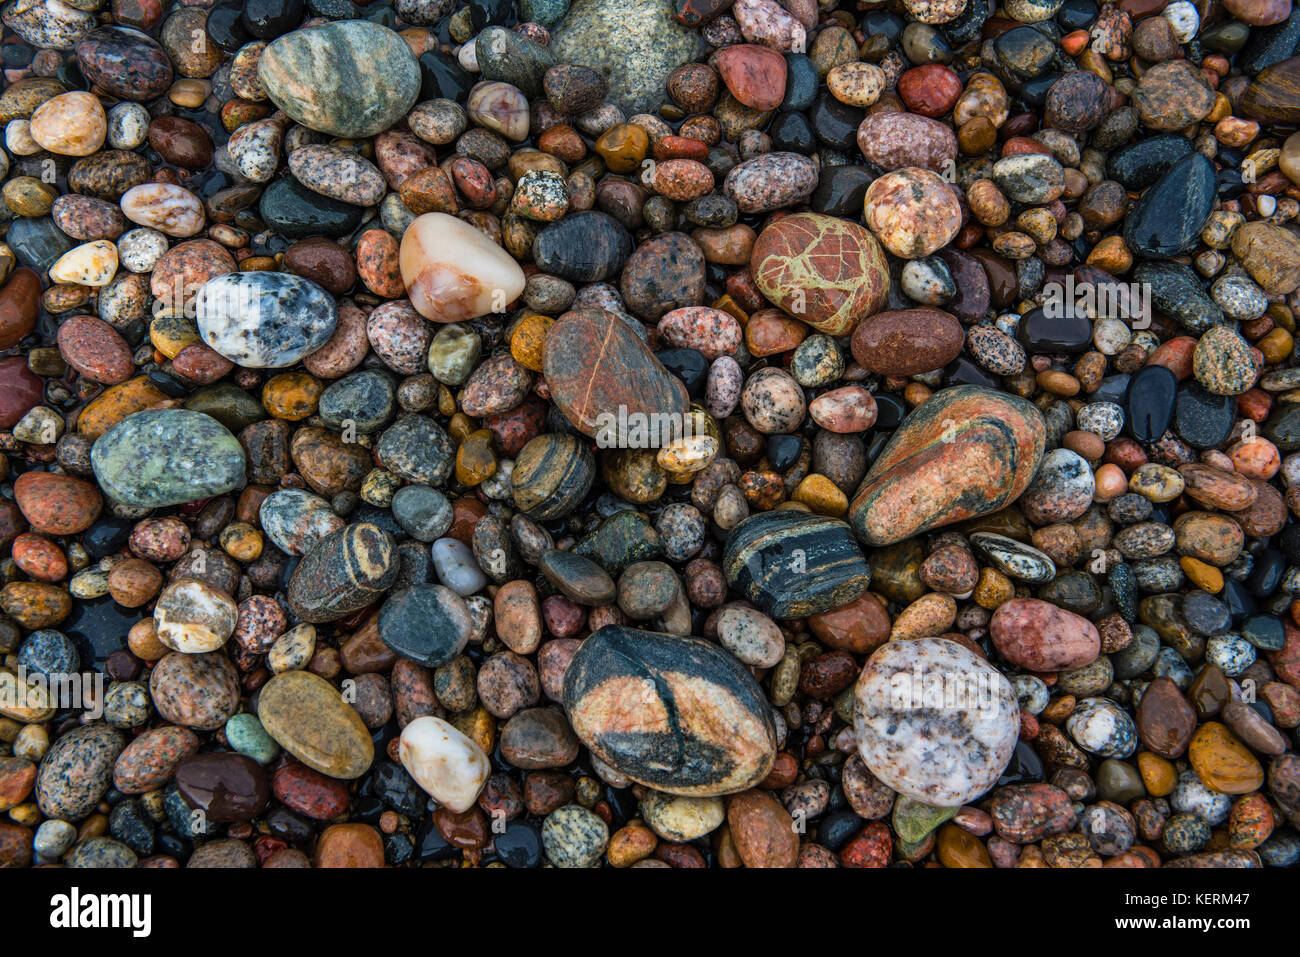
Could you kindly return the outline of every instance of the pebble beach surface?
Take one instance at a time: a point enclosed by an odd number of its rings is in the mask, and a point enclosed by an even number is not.
[[[0,867],[1197,867],[1294,867],[1300,859],[1300,150],[1300,8],[1291,0],[324,0],[8,0],[0,49]]]

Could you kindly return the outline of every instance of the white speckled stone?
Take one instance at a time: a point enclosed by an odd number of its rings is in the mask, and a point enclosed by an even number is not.
[[[211,348],[238,365],[249,368],[281,368],[293,365],[306,355],[320,348],[330,339],[337,322],[337,308],[334,298],[317,284],[297,276],[275,272],[242,272],[219,276],[205,282],[196,296],[197,323],[201,337]]]
[[[1020,730],[1017,698],[1008,679],[965,647],[941,638],[889,641],[871,656],[859,677],[855,692],[855,731],[861,756],[872,773],[895,791],[934,806],[953,806],[968,803],[991,789],[1009,761]]]

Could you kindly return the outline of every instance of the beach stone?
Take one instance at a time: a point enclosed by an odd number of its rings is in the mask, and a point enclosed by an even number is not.
[[[864,220],[886,249],[900,258],[913,259],[930,255],[946,245],[956,236],[961,224],[961,210],[956,194],[938,175],[926,169],[906,167],[880,177],[871,184],[864,197]]]
[[[49,472],[30,471],[20,475],[14,483],[14,501],[34,531],[50,535],[77,535],[89,528],[99,516],[103,502],[100,491],[89,483],[75,477]]]
[[[757,288],[772,303],[821,332],[837,337],[851,333],[862,318],[878,311],[888,300],[889,284],[888,267],[878,241],[866,229],[845,220],[816,213],[797,213],[781,218],[760,233],[752,251],[751,268]]]
[[[837,519],[798,512],[778,510],[753,515],[733,528],[728,536],[722,564],[729,585],[742,592],[769,617],[780,619],[803,617],[830,611],[848,604],[865,592],[872,576],[847,524]]]
[[[1198,70],[1185,60],[1178,59],[1157,64],[1143,74],[1132,94],[1133,102],[1139,118],[1145,128],[1158,131],[1176,131],[1205,118],[1214,106],[1214,94]]]
[[[887,545],[931,529],[998,510],[1018,498],[1030,482],[1042,458],[1047,433],[1041,415],[1022,400],[975,386],[957,386],[935,394],[908,416],[873,465],[850,505],[850,520],[858,537],[871,546]]]
[[[501,312],[523,292],[525,280],[522,270],[506,251],[468,223],[441,212],[430,212],[418,217],[407,229],[401,241],[400,259],[402,279],[412,305],[422,316],[436,322],[459,322],[496,312]]]
[[[698,305],[703,296],[705,277],[705,263],[702,252],[690,237],[683,233],[671,232],[654,238],[640,246],[629,257],[624,267],[620,288],[630,311],[647,322],[657,321],[664,313],[683,307]]]
[[[380,463],[390,471],[409,481],[436,486],[442,484],[451,474],[454,464],[454,453],[450,439],[442,428],[433,419],[414,413],[401,418],[381,434],[375,450]]]
[[[467,645],[471,631],[471,614],[463,598],[449,588],[432,584],[417,584],[392,592],[380,610],[378,626],[381,639],[395,653],[430,668],[440,667],[455,658]]]
[[[199,739],[194,733],[186,728],[168,725],[146,731],[135,738],[120,752],[113,765],[113,786],[126,795],[142,794],[158,789],[170,779],[180,761],[198,749]]]
[[[533,241],[532,252],[534,262],[546,273],[575,282],[596,282],[609,278],[621,270],[633,248],[632,238],[625,227],[609,213],[596,210],[569,213],[558,221],[545,226]]]
[[[1300,238],[1280,226],[1262,221],[1244,223],[1232,233],[1232,252],[1263,290],[1271,295],[1288,295],[1300,286]]]
[[[373,206],[378,204],[386,191],[386,184],[381,173],[371,162],[353,152],[321,144],[310,144],[294,150],[287,156],[290,170],[300,183],[317,193],[345,203],[361,206]]]
[[[41,812],[49,818],[78,821],[89,815],[112,783],[113,765],[127,742],[121,733],[105,724],[91,724],[75,728],[57,739],[43,757],[37,771],[34,788],[36,800]]]
[[[609,830],[607,824],[595,813],[579,805],[570,804],[559,808],[547,816],[542,826],[541,840],[547,859],[555,866],[561,868],[582,868],[593,867],[601,858],[609,842]]]
[[[869,316],[854,330],[850,345],[855,359],[867,369],[881,375],[902,376],[913,375],[941,368],[960,354],[964,340],[961,324],[948,312],[927,308],[885,311]]]
[[[1199,153],[1191,153],[1174,163],[1146,192],[1130,212],[1124,223],[1124,238],[1129,247],[1138,254],[1154,258],[1168,258],[1190,250],[1197,244],[1201,232],[1215,205],[1217,192],[1217,181],[1212,163]]]
[[[388,128],[410,111],[420,93],[420,71],[410,48],[396,33],[384,26],[364,20],[344,20],[289,32],[268,45],[258,60],[257,78],[269,98],[295,122],[328,135],[352,138],[370,137]]]
[[[223,653],[189,654],[170,652],[156,664],[150,675],[149,688],[154,706],[162,720],[196,731],[211,731],[220,727],[237,711],[240,701],[238,673]]]
[[[234,631],[240,614],[235,602],[227,595],[205,583],[194,579],[180,579],[168,585],[159,596],[153,614],[156,633],[159,641],[171,650],[191,654],[210,652],[222,647]]]
[[[1020,499],[1018,504],[1026,518],[1038,525],[1048,525],[1072,521],[1084,514],[1092,503],[1095,489],[1093,474],[1086,460],[1076,453],[1066,449],[1055,449],[1045,455],[1033,480]]]
[[[727,174],[723,183],[723,193],[735,202],[740,212],[747,214],[767,212],[806,201],[817,187],[818,171],[808,158],[792,152],[772,152],[748,159],[733,167]]]
[[[215,277],[204,283],[196,298],[196,315],[199,332],[208,346],[229,360],[245,368],[286,368],[325,345],[333,334],[337,321],[337,306],[332,296],[314,282],[287,273],[269,272],[240,272]]]
[[[1127,758],[1133,754],[1138,744],[1138,736],[1132,719],[1126,711],[1109,699],[1092,697],[1080,700],[1066,722],[1066,728],[1071,738],[1085,751],[1103,758]]]
[[[889,642],[873,654],[861,672],[854,691],[854,728],[862,761],[879,780],[901,794],[932,806],[965,805],[993,787],[1010,758],[1019,733],[1019,708],[1010,682],[997,670],[963,646],[941,638],[920,638]]]
[[[785,94],[787,71],[786,59],[771,48],[750,44],[738,44],[720,49],[712,58],[712,64],[730,93],[743,105],[759,111],[774,111],[780,106]]]
[[[292,610],[303,621],[321,623],[335,620],[369,605],[375,601],[395,583],[399,569],[395,542],[389,533],[375,525],[364,522],[338,529],[316,542],[295,569],[288,585],[287,599]]]
[[[641,339],[624,322],[608,312],[566,312],[546,331],[544,371],[554,404],[582,434],[595,437],[602,447],[628,447],[629,430],[639,429],[643,432],[661,422],[661,416],[684,416],[689,400],[682,382],[667,372]],[[639,447],[656,447],[661,443],[654,441]]]
[[[605,77],[609,86],[608,100],[628,115],[653,112],[662,103],[667,79],[674,69],[699,57],[704,45],[699,34],[674,20],[670,5],[660,0],[575,0],[565,17],[552,32],[551,49],[556,62],[588,67]]]
[[[1038,672],[1044,672],[1083,667],[1095,660],[1100,650],[1100,636],[1095,626],[1085,618],[1041,600],[1032,598],[1014,598],[998,606],[989,624],[990,634],[1000,654],[1014,665]]]
[[[181,504],[230,492],[245,483],[245,454],[237,439],[214,419],[201,413],[180,409],[138,412],[125,418],[96,440],[90,458],[98,484],[110,498],[125,504],[150,508]]]
[[[887,172],[916,166],[941,175],[956,160],[958,152],[957,139],[951,128],[937,120],[921,114],[895,111],[871,113],[862,120],[856,132],[856,141],[858,148],[867,161]]]
[[[575,734],[600,760],[639,783],[670,794],[698,797],[716,796],[748,789],[766,776],[775,757],[775,733],[766,697],[741,664],[714,645],[696,638],[671,636],[610,624],[584,641],[571,661],[564,678],[564,707]],[[709,701],[707,709],[695,702]],[[726,726],[725,735],[714,733]]]
[[[403,729],[399,742],[399,759],[402,765],[420,787],[442,805],[457,813],[466,811],[473,807],[491,771],[489,760],[478,744],[441,718],[426,715],[414,719]]]
[[[539,521],[547,521],[568,515],[585,499],[595,478],[595,459],[587,445],[571,435],[549,434],[535,437],[526,444],[517,457],[510,477],[512,501],[530,518]]]
[[[258,698],[257,716],[267,733],[285,750],[307,766],[329,777],[347,780],[359,777],[369,769],[374,757],[374,751],[369,732],[355,711],[329,682],[307,671],[292,671],[272,677],[261,689]]]

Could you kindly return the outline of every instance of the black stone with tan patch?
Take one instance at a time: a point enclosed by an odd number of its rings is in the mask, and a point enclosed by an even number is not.
[[[737,525],[728,537],[722,566],[729,584],[741,591],[763,611],[774,618],[800,618],[841,607],[864,593],[870,582],[870,570],[848,524],[837,519],[789,510],[778,510],[756,514]]]
[[[374,602],[396,582],[400,565],[397,559],[396,544],[390,534],[369,522],[340,528],[319,541],[303,558],[294,571],[287,588],[287,598],[294,613],[304,622],[319,623],[333,621]]]
[[[693,796],[711,796],[738,792],[754,786],[767,775],[775,758],[776,736],[770,706],[750,672],[718,646],[704,640],[613,625],[601,628],[582,643],[566,671],[562,698],[571,726],[585,745],[600,759],[637,782],[668,793]]]

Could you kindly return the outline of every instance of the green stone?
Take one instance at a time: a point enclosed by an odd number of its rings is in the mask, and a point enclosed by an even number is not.
[[[481,75],[484,80],[504,81],[517,87],[531,100],[541,95],[543,74],[556,62],[550,50],[524,35],[500,26],[492,26],[483,30],[476,39],[475,51]]]
[[[955,816],[960,807],[940,807],[929,805],[906,796],[900,795],[895,801],[891,822],[895,832],[904,843],[917,845],[938,827]]]
[[[381,25],[361,20],[345,20],[293,31],[270,43],[259,60],[258,76],[272,102],[302,126],[331,135],[352,138],[370,137],[386,129],[407,113],[418,98],[421,83],[418,65],[408,45],[398,34]]]
[[[603,567],[612,575],[617,575],[633,563],[661,558],[664,550],[660,535],[643,513],[625,509],[606,520],[595,530],[582,538],[573,550],[577,554],[595,561]]]
[[[226,738],[232,749],[253,759],[263,765],[268,764],[276,758],[280,751],[279,747],[266,731],[257,717],[251,714],[236,714],[227,721],[224,731]]]
[[[569,7],[569,0],[519,0],[519,14],[522,21],[534,22],[549,29],[563,18]]]
[[[654,112],[663,101],[666,78],[678,66],[695,60],[702,55],[704,44],[698,32],[675,22],[669,0],[577,0],[554,32],[552,47],[557,62],[589,67],[602,73],[609,82],[609,99],[629,115]]]
[[[226,382],[196,390],[184,403],[185,409],[210,416],[231,431],[237,433],[266,416],[259,400],[232,383]]]
[[[130,505],[153,508],[182,504],[232,491],[245,484],[245,453],[237,439],[215,419],[201,413],[180,409],[143,411],[127,417],[95,441],[91,456],[93,470],[101,487],[112,499]]]

